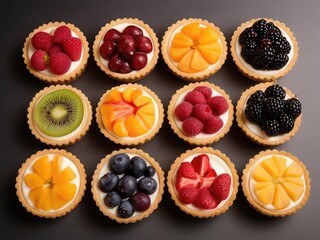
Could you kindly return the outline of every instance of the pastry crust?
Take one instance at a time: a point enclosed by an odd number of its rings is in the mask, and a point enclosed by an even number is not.
[[[100,69],[113,79],[123,82],[135,82],[149,75],[154,68],[158,60],[159,54],[159,44],[158,39],[155,33],[149,25],[140,20],[136,18],[121,18],[114,20],[102,27],[99,32],[96,36],[93,45],[93,55],[96,62]],[[125,74],[121,73],[117,73],[110,70],[101,60],[99,50],[101,44],[102,44],[105,33],[110,29],[117,25],[122,24],[126,24],[124,23],[136,25],[145,30],[149,35],[151,41],[153,45],[153,56],[149,63],[142,69],[138,71],[134,71]]]
[[[219,28],[212,23],[202,19],[198,18],[191,18],[187,19],[183,19],[169,26],[163,37],[161,45],[161,52],[164,60],[167,65],[173,74],[182,79],[188,81],[201,81],[206,79],[210,77],[216,73],[222,66],[225,62],[227,55],[227,44],[224,35]],[[209,68],[203,71],[195,73],[186,73],[179,70],[174,64],[171,59],[169,55],[169,50],[171,43],[171,39],[176,29],[182,26],[193,22],[197,22],[203,25],[212,27],[218,35],[221,41],[222,47],[222,52],[219,60],[213,68]]]
[[[148,88],[139,84],[135,83],[127,83],[129,84],[124,84],[115,87],[109,90],[101,97],[96,110],[96,120],[100,129],[101,133],[107,138],[117,144],[125,146],[137,146],[142,145],[146,143],[152,139],[159,131],[162,126],[164,115],[164,110],[161,101],[155,93]],[[155,103],[158,114],[158,118],[155,122],[153,127],[145,134],[141,136],[135,137],[129,137],[125,138],[117,136],[111,131],[105,128],[100,113],[100,109],[104,102],[108,94],[114,89],[128,88],[126,87],[131,87],[139,89],[148,94],[152,98]]]
[[[91,191],[93,195],[93,199],[95,200],[96,204],[99,209],[103,214],[111,219],[123,224],[134,223],[148,217],[151,214],[157,209],[160,202],[161,202],[164,191],[164,174],[159,163],[148,154],[144,151],[133,148],[131,149],[127,148],[125,149],[121,149],[117,151],[113,151],[112,153],[105,156],[100,162],[95,169],[91,184]],[[150,165],[154,167],[159,180],[157,194],[154,200],[146,211],[139,213],[128,218],[122,218],[118,216],[111,212],[109,208],[104,204],[103,200],[100,196],[99,192],[101,192],[98,187],[99,177],[101,174],[101,172],[105,173],[108,162],[113,155],[120,154],[118,153],[123,153],[137,155],[141,157],[147,161]]]
[[[258,90],[263,90],[270,86],[274,84],[273,82],[267,82],[265,83],[261,83],[251,87],[244,92],[242,94],[239,100],[238,101],[236,108],[236,120],[238,124],[239,127],[246,136],[254,142],[260,145],[269,146],[276,146],[284,143],[290,140],[297,132],[298,131],[301,124],[302,118],[302,114],[296,118],[294,125],[294,127],[289,133],[285,134],[284,134],[278,139],[274,139],[271,137],[268,139],[259,136],[250,130],[246,124],[246,118],[244,113],[245,105],[247,100],[250,96],[251,95]],[[287,95],[291,97],[295,97],[295,96],[290,90],[285,87],[283,87],[285,90]]]
[[[217,86],[211,83],[207,82],[199,82],[195,83],[190,83],[189,85],[185,86],[178,90],[176,92],[172,97],[169,104],[168,109],[167,115],[169,123],[171,127],[175,134],[180,138],[186,142],[191,145],[204,146],[210,145],[218,141],[228,133],[232,125],[233,121],[233,117],[234,111],[232,102],[229,96],[224,90]],[[202,138],[190,137],[186,135],[180,127],[178,127],[174,114],[177,105],[177,101],[180,95],[188,91],[190,91],[199,86],[206,86],[218,92],[225,98],[227,102],[229,107],[228,112],[228,116],[227,121],[224,125],[222,129],[220,129],[217,133],[213,134],[208,134],[208,138]]]
[[[309,177],[309,173],[304,164],[295,156],[288,152],[284,151],[279,151],[275,149],[273,150],[268,150],[260,152],[250,159],[248,163],[243,171],[242,179],[242,183],[241,183],[244,194],[251,206],[263,214],[272,217],[282,217],[290,215],[295,213],[303,207],[307,202],[310,195],[311,185],[311,181]],[[298,164],[301,168],[303,172],[305,187],[305,191],[303,195],[302,199],[299,204],[293,207],[286,210],[271,210],[265,208],[255,201],[251,193],[249,188],[249,184],[251,177],[251,171],[256,162],[263,157],[267,156],[271,156],[273,155],[280,155],[285,156],[291,159]]]
[[[71,82],[77,79],[83,73],[86,68],[89,56],[89,44],[85,36],[81,30],[74,25],[70,23],[60,22],[51,22],[42,25],[29,34],[25,41],[23,48],[23,58],[27,68],[31,74],[32,74],[37,78],[49,84],[66,84]],[[31,40],[35,33],[40,32],[38,31],[43,31],[49,28],[56,28],[60,26],[68,26],[72,32],[76,33],[80,39],[82,43],[83,49],[81,62],[80,62],[78,67],[72,71],[68,73],[61,75],[51,74],[50,76],[46,74],[39,71],[34,70],[31,66],[30,59],[28,55],[28,50],[31,46]]]
[[[198,147],[191,150],[189,150],[179,156],[174,162],[171,166],[167,178],[167,182],[168,190],[171,195],[171,197],[175,203],[181,210],[190,215],[194,217],[203,218],[207,218],[217,216],[227,211],[231,207],[233,203],[236,198],[236,195],[238,191],[239,183],[239,178],[236,170],[234,165],[228,157],[223,153],[218,150],[207,147]],[[212,210],[208,210],[194,209],[189,207],[185,204],[180,201],[176,191],[175,184],[175,176],[178,168],[183,161],[189,156],[194,154],[212,154],[222,159],[229,168],[232,176],[232,191],[229,197],[222,206],[219,205],[218,207]]]
[[[36,153],[32,155],[23,163],[21,167],[18,171],[18,175],[16,178],[16,182],[15,186],[17,195],[19,200],[24,208],[29,212],[36,216],[40,217],[49,218],[54,218],[63,216],[67,214],[77,207],[81,200],[84,194],[86,187],[86,175],[85,170],[83,165],[78,158],[69,152],[64,150],[56,149],[45,149]],[[25,196],[22,190],[25,184],[24,179],[27,170],[33,162],[41,157],[49,154],[53,154],[58,155],[65,157],[74,164],[79,174],[80,182],[76,195],[73,199],[71,203],[69,203],[65,206],[60,209],[56,210],[50,210],[48,211],[40,210],[29,204],[27,200],[28,196]]]
[[[289,37],[292,42],[292,46],[291,52],[293,49],[293,55],[291,59],[286,66],[281,69],[274,74],[264,74],[263,71],[254,72],[247,68],[242,62],[241,56],[237,55],[236,46],[240,35],[244,29],[253,25],[253,23],[261,18],[255,18],[257,19],[252,19],[246,22],[241,24],[236,30],[233,35],[231,39],[230,45],[230,49],[231,55],[236,66],[241,73],[248,78],[254,81],[265,82],[274,81],[286,75],[293,67],[297,61],[299,49],[298,44],[293,32],[283,23],[276,20],[264,18],[267,22],[272,22],[283,31],[285,31]]]
[[[30,103],[28,109],[28,115],[27,113],[28,123],[29,127],[33,135],[42,142],[48,145],[56,146],[61,147],[68,146],[74,144],[79,141],[85,136],[88,131],[91,124],[92,118],[92,107],[87,97],[79,90],[69,85],[52,85],[45,88],[36,94]],[[50,138],[43,133],[41,131],[37,126],[33,116],[34,110],[39,100],[45,95],[50,92],[55,91],[61,89],[67,89],[72,91],[76,93],[81,99],[83,104],[84,112],[84,118],[78,129],[75,129],[76,133],[72,133],[69,137],[64,138],[56,137],[50,137]]]

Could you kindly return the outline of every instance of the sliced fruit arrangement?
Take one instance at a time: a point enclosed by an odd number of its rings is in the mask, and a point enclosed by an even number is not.
[[[192,22],[182,27],[180,31],[176,33],[173,37],[170,48],[170,56],[172,60],[178,64],[178,69],[183,72],[189,73],[193,73],[200,72],[208,68],[212,64],[214,64],[218,62],[222,53],[222,45],[219,36],[214,29],[210,26],[206,26],[202,25],[198,22]]]

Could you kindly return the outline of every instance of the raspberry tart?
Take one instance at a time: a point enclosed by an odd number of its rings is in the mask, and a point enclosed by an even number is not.
[[[289,89],[278,84],[273,83],[260,83],[246,90],[241,96],[236,107],[236,118],[238,125],[247,137],[258,144],[268,146],[274,146],[282,144],[290,140],[296,133],[301,125],[302,115],[302,107],[301,103]]]
[[[109,90],[101,97],[96,110],[96,119],[101,132],[103,135],[115,143],[128,146],[141,145],[151,140],[158,132],[162,125],[164,116],[164,112],[162,103],[155,93],[146,87],[139,84],[128,83],[113,88]]]
[[[234,165],[226,155],[217,150],[207,147],[198,147],[181,154],[172,164],[168,173],[167,182],[168,189],[174,202],[181,210],[194,217],[203,218],[213,217],[225,212],[232,205],[238,191],[239,179]]]
[[[276,217],[282,217],[293,214],[302,208],[308,200],[310,193],[311,185],[308,171],[303,163],[295,156],[288,152],[275,150],[266,150],[259,153],[252,158],[250,160],[243,171],[242,182],[243,191],[250,204],[258,211],[265,215]]]
[[[175,134],[177,134],[179,138],[192,145],[196,145],[201,146],[210,145],[220,140],[229,131],[233,121],[233,114],[234,112],[232,103],[227,93],[219,87],[211,83],[205,82],[200,82],[196,83],[192,83],[179,89],[172,97],[168,107],[168,117],[169,123]]]
[[[181,20],[171,25],[166,31],[162,41],[161,51],[165,62],[171,71],[179,78],[189,81],[200,81],[208,78],[217,72],[225,62],[227,54],[227,46],[225,38],[223,34],[218,27],[206,20],[194,18]]]
[[[274,81],[286,75],[293,67],[297,61],[299,48],[295,36],[285,24],[273,19],[252,19],[240,25],[233,34],[230,45],[230,49],[232,57],[239,71],[245,76],[252,80],[261,82]]]
[[[63,22],[48,22],[50,23],[44,24],[33,31],[26,39],[23,49],[23,58],[27,68],[34,76],[43,81],[50,84],[58,84],[69,83],[79,77],[86,68],[89,55],[89,45],[82,31],[72,24]]]
[[[74,144],[83,138],[89,129],[92,119],[92,107],[87,97],[79,90],[69,85],[51,85],[38,92],[33,98],[29,105],[27,118],[29,127],[33,135],[42,142],[48,145],[62,147]]]
[[[77,207],[83,196],[86,188],[86,177],[85,170],[79,159],[72,154],[64,150],[54,149],[45,150],[39,151],[31,156],[22,165],[18,172],[18,175],[16,179],[16,192],[20,202],[26,210],[36,216],[48,218],[53,218],[60,217],[65,215]]]
[[[151,157],[146,153],[141,150],[134,149],[123,149],[118,151],[114,151],[102,159],[95,170],[91,184],[91,190],[96,204],[104,215],[120,223],[134,223],[148,217],[154,210],[156,210],[164,192],[164,174],[159,164]]]
[[[147,76],[154,68],[157,62],[159,54],[159,44],[156,35],[149,25],[138,19],[134,18],[124,18],[122,19],[117,19],[103,26],[95,38],[93,46],[93,53],[95,61],[102,71],[104,71],[110,78],[124,82],[135,82]]]

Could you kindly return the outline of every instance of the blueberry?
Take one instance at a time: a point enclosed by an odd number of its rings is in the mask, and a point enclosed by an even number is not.
[[[119,178],[116,174],[109,172],[102,176],[99,180],[99,189],[104,192],[110,192],[117,186],[119,179]]]
[[[135,210],[138,211],[142,212],[147,210],[150,206],[151,202],[150,196],[146,194],[141,192],[137,192],[132,196],[130,200]]]
[[[129,164],[127,171],[128,174],[136,178],[140,178],[144,173],[147,166],[146,161],[142,158],[138,156],[136,156],[132,158]]]
[[[157,183],[153,178],[147,177],[143,177],[138,181],[138,185],[137,187],[138,191],[145,193],[149,195],[153,194],[157,189]]]
[[[109,166],[112,172],[116,173],[117,174],[124,174],[127,169],[129,165],[130,159],[130,157],[126,154],[120,153],[122,154],[117,154],[111,157],[109,162]]]
[[[127,218],[131,217],[134,213],[134,209],[132,205],[129,201],[126,200],[126,201],[121,202],[117,209],[119,216],[123,218]]]
[[[120,196],[117,192],[113,191],[108,193],[107,193],[104,198],[103,200],[104,200],[105,205],[111,208],[113,208],[119,205],[121,201],[121,197]]]
[[[145,171],[144,176],[149,177],[153,177],[155,174],[155,168],[152,166],[148,166]]]
[[[137,188],[137,180],[132,176],[128,175],[124,175],[119,181],[117,187],[117,191],[122,198],[127,198],[132,196],[135,192]]]

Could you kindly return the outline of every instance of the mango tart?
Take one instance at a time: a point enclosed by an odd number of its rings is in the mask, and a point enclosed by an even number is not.
[[[168,27],[168,28],[163,37],[161,47],[161,52],[165,62],[171,71],[178,77],[184,80],[191,81],[200,81],[208,78],[217,72],[225,62],[227,54],[227,46],[225,38],[223,34],[218,27],[206,20],[194,18],[180,20]]]
[[[258,211],[265,215],[273,217],[284,217],[295,213],[303,207],[309,199],[311,186],[311,182],[309,177],[309,173],[305,165],[295,156],[288,152],[275,150],[265,150],[267,151],[262,151],[251,158],[243,171],[242,182],[242,186],[244,194],[251,205]]]
[[[86,186],[86,176],[84,167],[76,156],[64,150],[54,149],[47,149],[38,152],[30,156],[22,165],[18,171],[18,175],[16,179],[16,194],[23,207],[29,212],[38,217],[53,218],[64,216],[77,207],[83,196]]]

